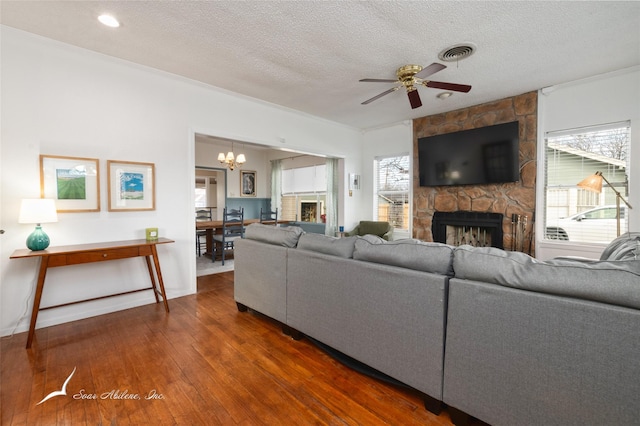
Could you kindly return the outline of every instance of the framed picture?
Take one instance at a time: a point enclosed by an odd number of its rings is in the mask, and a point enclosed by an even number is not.
[[[360,189],[360,175],[354,173],[350,173],[349,176],[349,190]]]
[[[153,163],[145,163],[121,161],[107,160],[107,171],[109,187],[108,190],[108,211],[130,211],[155,210],[155,175]]]
[[[256,197],[256,171],[240,170],[240,177],[241,197]]]
[[[42,198],[51,198],[56,200],[56,207],[58,212],[95,212],[100,210],[99,181],[99,159],[88,158],[56,156],[50,155],[40,155],[40,181]]]

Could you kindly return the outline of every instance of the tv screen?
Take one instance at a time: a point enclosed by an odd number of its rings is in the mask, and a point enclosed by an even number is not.
[[[472,185],[498,183],[515,182],[519,181],[519,125],[518,121],[422,138],[418,138],[419,161],[418,165],[420,186]]]

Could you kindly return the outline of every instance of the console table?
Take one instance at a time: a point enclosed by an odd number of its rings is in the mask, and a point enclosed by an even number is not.
[[[34,302],[31,317],[26,347],[30,348],[33,340],[38,313],[41,310],[51,309],[69,305],[148,290],[153,290],[157,303],[159,303],[159,293],[162,297],[165,309],[168,314],[169,309],[156,246],[160,244],[172,243],[175,241],[161,237],[155,241],[148,241],[144,239],[53,247],[40,251],[32,251],[28,249],[15,250],[10,259],[29,258],[40,258],[40,264]],[[43,291],[45,279],[48,268],[74,265],[137,257],[144,255],[151,280],[151,286],[145,288],[51,306],[40,308],[40,303]],[[153,258],[157,283],[151,263],[151,258]]]

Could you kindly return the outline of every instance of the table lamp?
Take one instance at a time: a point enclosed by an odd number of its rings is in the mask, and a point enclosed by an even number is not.
[[[35,230],[29,236],[26,241],[26,245],[30,250],[35,251],[44,250],[49,246],[50,240],[48,236],[41,228],[41,223],[50,223],[58,221],[55,203],[54,199],[23,199],[21,205],[19,217],[19,223],[30,224],[36,223]]]
[[[587,177],[577,184],[577,186],[594,192],[601,193],[602,189],[603,181],[604,180],[614,192],[616,195],[616,209],[617,231],[617,236],[620,236],[620,199],[631,209],[632,207],[603,175],[601,171],[596,171],[596,173],[592,175]]]

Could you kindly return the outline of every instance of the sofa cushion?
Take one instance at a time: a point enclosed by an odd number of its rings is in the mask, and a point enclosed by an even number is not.
[[[412,239],[406,239],[387,242],[381,238],[369,235],[356,239],[353,259],[372,262],[432,273],[453,276],[452,262],[453,258],[453,248],[445,244],[423,242]]]
[[[468,246],[459,246],[454,251],[453,266],[456,278],[487,282],[520,289],[579,298],[640,309],[640,261],[635,260],[613,261],[605,261],[563,258],[542,262],[520,252],[510,252],[495,248],[476,248]]]
[[[296,248],[345,258],[352,258],[353,254],[356,237],[337,238],[319,234],[312,234],[310,233],[301,235]]]
[[[615,239],[606,247],[599,260],[640,260],[640,232],[629,232],[622,235]]]
[[[300,237],[303,233],[302,229],[296,226],[282,227],[278,227],[271,225],[266,225],[257,223],[253,223],[245,228],[245,238],[260,241],[269,244],[292,248],[296,246]]]
[[[372,244],[383,244],[387,243],[387,240],[379,236],[371,234],[366,234],[362,236],[357,237],[359,238],[357,239],[362,239],[367,241],[371,243]]]

